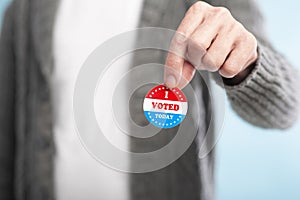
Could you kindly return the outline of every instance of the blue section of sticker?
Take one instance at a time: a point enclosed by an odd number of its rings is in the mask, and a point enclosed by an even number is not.
[[[185,115],[180,114],[166,113],[162,112],[144,111],[144,114],[149,122],[155,126],[159,128],[172,128],[178,125],[184,120],[185,116]]]

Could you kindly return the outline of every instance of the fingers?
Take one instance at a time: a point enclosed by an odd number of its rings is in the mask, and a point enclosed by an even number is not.
[[[235,41],[235,37],[232,36],[235,34],[218,34],[214,41],[211,45],[206,54],[203,56],[201,65],[197,68],[204,70],[204,69],[209,71],[214,72],[220,69],[220,68],[224,63],[232,50],[233,50]]]
[[[201,22],[202,22],[204,18],[203,12],[203,6],[197,6],[197,4],[190,8],[179,26],[177,32],[174,36],[170,46],[170,52],[167,57],[165,65],[166,65],[165,72],[165,83],[167,87],[172,88],[176,87],[179,84],[181,77],[185,60],[184,56],[185,57],[187,46],[188,39]],[[201,1],[201,5],[203,4]]]
[[[209,6],[208,4],[201,2],[197,2],[199,3],[196,3],[189,9],[185,15],[178,28],[177,27],[177,32],[178,32],[186,36],[187,37],[189,37],[202,22],[204,20],[205,14],[205,10],[204,10],[206,6]],[[204,4],[205,6],[203,6]]]
[[[219,71],[220,75],[226,78],[231,78],[235,76],[245,69],[248,66],[254,62],[257,58],[257,44],[256,40],[253,35],[252,37],[250,34],[250,36],[240,41],[237,45],[231,52],[228,57]]]
[[[185,63],[184,61],[184,65],[181,79],[180,80],[177,87],[180,89],[183,89],[192,79],[193,78],[196,71],[196,70],[193,65],[186,61]]]
[[[243,71],[242,70],[246,64],[243,59],[240,58],[241,54],[240,56],[239,48],[235,48],[230,54],[228,58],[222,67],[219,71],[220,75],[226,78],[231,78],[233,77],[241,71]]]
[[[234,19],[229,10],[223,7],[213,7],[206,3],[200,1],[196,3],[189,9],[177,30],[177,32],[173,38],[170,46],[170,50],[166,59],[165,76],[165,85],[170,88],[178,87],[183,88],[193,77],[196,69],[206,70],[214,72],[219,70],[219,73],[224,77],[231,78],[242,71],[257,59],[257,42],[255,37],[242,26],[239,22]],[[184,60],[186,56],[187,61]]]
[[[187,52],[187,58],[190,63],[196,68],[199,69],[202,64],[202,56],[207,53],[207,49],[209,48],[216,37],[219,31],[219,26],[216,24],[219,23],[214,20],[206,20],[206,21],[199,25],[192,35],[191,35],[188,43]]]
[[[184,62],[184,54],[186,47],[185,45],[178,45],[179,43],[178,44],[179,37],[183,37],[185,36],[180,36],[178,35],[175,43],[174,39],[173,39],[170,50],[167,56],[165,66],[165,74],[164,72],[165,78],[165,82],[167,87],[172,88],[176,87],[181,76]],[[178,46],[177,48],[173,46]],[[185,38],[180,38],[183,39]]]

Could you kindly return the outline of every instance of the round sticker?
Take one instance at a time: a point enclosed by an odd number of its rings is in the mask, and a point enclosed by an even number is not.
[[[186,98],[184,94],[180,89],[176,88],[170,89],[163,85],[159,85],[150,90],[146,96],[144,100],[143,107],[144,113],[148,121],[155,126],[161,128],[172,128],[180,124],[184,119],[187,113],[188,105]]]

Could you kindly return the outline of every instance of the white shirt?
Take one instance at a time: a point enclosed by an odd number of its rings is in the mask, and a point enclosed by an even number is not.
[[[58,11],[54,31],[54,48],[55,68],[52,79],[52,88],[54,111],[54,130],[57,153],[55,161],[55,183],[57,200],[78,200],[87,199],[91,200],[95,199],[112,200],[120,199],[124,200],[128,199],[128,175],[111,169],[104,166],[94,159],[83,147],[75,130],[75,126],[72,109],[72,100],[75,81],[81,66],[91,52],[103,42],[114,35],[130,30],[137,27],[142,4],[142,0],[118,0],[112,1],[90,0],[62,0]]]

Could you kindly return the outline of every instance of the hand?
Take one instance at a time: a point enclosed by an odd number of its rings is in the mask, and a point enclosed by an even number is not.
[[[170,50],[167,57],[165,65],[165,82],[168,87],[171,88],[177,87],[182,88],[188,84],[193,78],[196,69],[207,70],[212,72],[219,71],[220,75],[225,78],[233,78],[242,72],[257,60],[257,42],[255,37],[243,27],[243,25],[234,19],[229,10],[223,7],[214,7],[204,2],[199,1],[191,6],[178,28],[176,33],[171,42]]]

